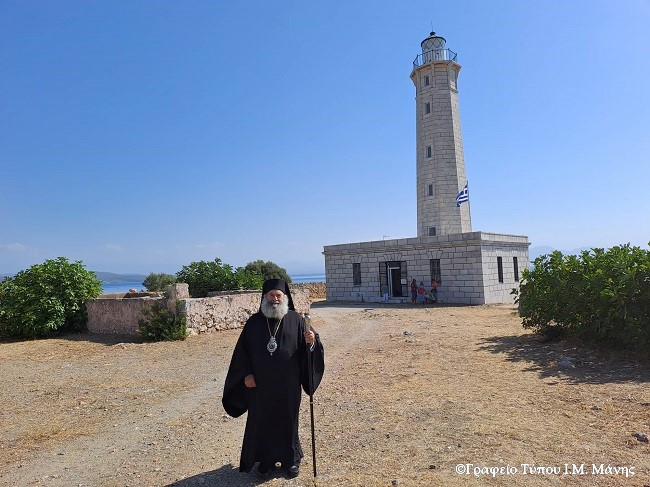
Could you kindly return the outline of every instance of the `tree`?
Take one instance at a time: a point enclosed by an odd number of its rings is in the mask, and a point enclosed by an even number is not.
[[[237,288],[234,273],[232,266],[222,263],[220,259],[216,258],[213,262],[201,261],[197,261],[183,267],[176,275],[176,282],[188,283],[189,292],[192,297],[205,297],[209,292],[231,290]]]
[[[244,268],[245,271],[261,276],[263,281],[270,279],[282,279],[288,283],[291,283],[291,279],[285,269],[270,261],[265,262],[261,260],[257,260],[247,264]]]
[[[148,291],[155,292],[165,291],[166,287],[175,283],[177,278],[174,275],[162,273],[150,273],[145,279],[142,284]]]
[[[235,273],[236,286],[238,289],[255,290],[261,290],[263,285],[264,280],[263,277],[255,273],[250,272],[246,271],[244,267],[238,267]]]
[[[101,284],[94,273],[85,269],[81,261],[70,263],[66,258],[60,257],[31,267],[11,277],[7,277],[0,282],[0,334],[20,338],[33,338],[49,336],[55,332],[80,331],[86,329],[87,321],[86,301],[98,297],[101,291]]]

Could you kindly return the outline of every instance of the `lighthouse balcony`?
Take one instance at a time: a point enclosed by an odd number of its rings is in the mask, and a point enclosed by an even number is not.
[[[426,51],[421,54],[418,54],[413,62],[413,67],[414,69],[422,65],[430,62],[445,61],[456,61],[457,53],[449,49],[434,49],[432,50]]]

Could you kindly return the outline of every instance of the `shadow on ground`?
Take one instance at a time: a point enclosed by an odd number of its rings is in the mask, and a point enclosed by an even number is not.
[[[20,338],[0,337],[0,344],[6,344],[35,341],[44,341],[54,339],[82,342],[85,341],[110,346],[122,343],[144,343],[139,335],[127,334],[106,334],[83,332],[77,333],[68,333],[56,334],[46,337],[41,337],[32,339],[28,338]]]
[[[256,467],[249,473],[245,473],[241,472],[230,464],[227,464],[215,470],[198,474],[169,484],[164,487],[195,487],[199,486],[203,487],[207,486],[214,487],[246,487],[264,484],[268,482],[272,483],[278,479],[283,479],[284,477],[282,470],[277,470],[268,477],[260,478],[256,473]]]
[[[526,371],[537,372],[541,378],[556,378],[560,377],[573,383],[601,384],[630,382],[643,383],[650,382],[650,360],[633,351],[623,352],[603,352],[567,342],[543,342],[538,335],[521,335],[519,336],[497,336],[486,338],[479,342],[479,351],[485,351],[496,354],[505,354],[508,361],[529,363]]]
[[[81,333],[75,333],[65,334],[55,338],[59,338],[71,341],[84,341],[111,346],[123,343],[143,343],[143,341],[139,335],[129,334],[111,334],[83,332]]]
[[[475,305],[440,303],[411,303],[410,300],[402,303],[390,302],[383,302],[379,301],[375,302],[347,301],[334,301],[318,300],[320,301],[315,301],[310,304],[310,309],[329,308],[339,308],[343,309],[348,308],[369,308],[367,307],[380,308],[407,309],[420,309],[425,308],[430,309],[450,307],[470,307]]]

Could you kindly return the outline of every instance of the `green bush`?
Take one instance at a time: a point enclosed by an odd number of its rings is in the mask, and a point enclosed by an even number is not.
[[[220,259],[216,258],[213,262],[200,261],[192,263],[182,268],[176,275],[176,282],[188,283],[189,292],[192,297],[205,297],[209,292],[218,291],[223,291],[237,289],[234,273],[232,266],[222,263]]]
[[[519,291],[514,291],[525,328],[530,328],[547,337],[562,335],[574,335],[586,341],[606,343],[623,348],[646,349],[650,346],[650,252],[627,244],[606,250],[597,248],[582,252],[579,256],[565,255],[558,251],[534,259],[532,271],[526,268],[522,274],[522,281]]]
[[[240,289],[255,290],[261,289],[264,281],[271,278],[281,278],[290,284],[291,280],[286,271],[275,263],[258,260],[236,269],[217,258],[213,262],[197,261],[183,267],[176,275],[175,281],[187,283],[189,287],[189,292],[192,297],[205,297],[209,292],[222,291],[228,291]]]
[[[154,292],[158,292],[165,291],[166,287],[175,283],[177,278],[174,275],[162,273],[150,273],[145,279],[142,284],[148,291]]]
[[[263,285],[264,279],[263,277],[257,274],[246,271],[245,269],[240,267],[236,271],[234,275],[237,289],[256,290],[261,290]]]
[[[249,263],[244,268],[244,270],[262,277],[262,284],[265,280],[272,279],[283,279],[286,283],[291,283],[291,279],[285,269],[270,261],[265,262],[261,260],[257,260]]]
[[[166,307],[164,303],[157,302],[142,309],[142,313],[143,317],[138,320],[139,327],[137,331],[141,336],[144,341],[152,342],[157,341],[183,340],[187,337],[186,322],[185,317],[179,315],[178,310],[175,312]]]
[[[21,338],[35,338],[49,336],[56,332],[82,331],[86,328],[87,322],[86,301],[97,298],[101,291],[101,284],[94,273],[85,269],[80,261],[72,263],[62,257],[29,267],[12,277],[7,277],[0,282],[0,335]]]

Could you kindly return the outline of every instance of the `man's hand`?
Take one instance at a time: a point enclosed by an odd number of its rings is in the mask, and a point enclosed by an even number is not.
[[[305,340],[308,345],[312,345],[315,341],[315,334],[313,330],[309,330],[305,332]]]
[[[246,387],[251,388],[255,388],[256,386],[255,378],[253,374],[249,374],[251,375],[246,376],[244,380]]]

